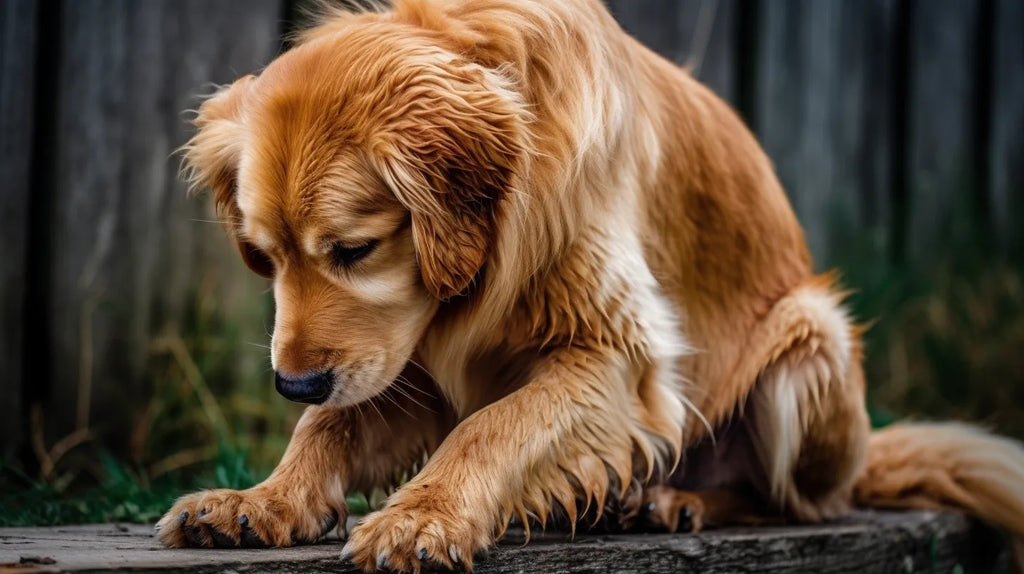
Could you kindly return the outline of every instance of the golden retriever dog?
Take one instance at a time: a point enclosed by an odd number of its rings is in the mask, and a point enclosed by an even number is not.
[[[211,490],[182,497],[159,523],[159,537],[169,547],[284,546],[316,539],[346,516],[345,493],[401,484],[381,509],[363,518],[350,534],[343,555],[361,569],[472,568],[474,555],[495,542],[513,518],[528,526],[558,516],[571,525],[615,508],[621,527],[675,530],[770,519],[821,521],[862,506],[964,509],[1024,538],[1024,451],[1018,444],[963,425],[900,425],[872,434],[865,411],[860,335],[831,276],[815,276],[803,233],[766,156],[736,114],[706,87],[623,32],[599,0],[399,0],[383,11],[329,13],[258,75],[245,76],[203,102],[185,155],[196,186],[209,189],[249,268],[273,281],[276,310],[271,353],[279,393],[308,406],[278,467],[266,481],[245,491]]]

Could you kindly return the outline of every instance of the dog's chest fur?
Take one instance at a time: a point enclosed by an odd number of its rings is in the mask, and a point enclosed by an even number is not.
[[[450,304],[452,308],[441,312],[450,314],[429,334],[420,350],[423,359],[463,417],[521,387],[529,378],[536,365],[552,351],[575,347],[602,355],[627,357],[635,366],[636,378],[642,377],[648,363],[665,367],[664,384],[673,387],[677,360],[687,352],[679,316],[662,293],[645,260],[637,236],[624,226],[587,229],[552,266],[531,278],[509,310],[498,318],[477,306],[473,296]],[[494,321],[491,327],[480,331],[480,321]],[[470,337],[471,331],[483,334],[477,338]]]

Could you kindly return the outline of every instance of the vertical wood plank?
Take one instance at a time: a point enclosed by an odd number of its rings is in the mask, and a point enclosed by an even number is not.
[[[803,225],[819,269],[843,260],[851,239],[869,236],[876,250],[886,243],[885,228],[890,216],[888,208],[892,114],[890,52],[893,42],[894,0],[828,1],[799,0],[791,2],[763,2],[758,12],[758,55],[754,102],[755,132],[771,158]]]
[[[912,2],[911,17],[908,155],[907,181],[909,202],[908,249],[910,257],[923,260],[936,253],[942,253],[955,225],[966,223],[974,202],[972,194],[988,192],[977,185],[978,172],[973,139],[976,128],[974,74],[981,39],[976,38],[980,2],[965,2],[961,0],[929,0]]]
[[[713,89],[717,94],[735,105],[737,100],[736,65],[738,1],[734,0],[607,0],[608,7],[624,29],[651,49],[680,65],[699,63],[696,77]]]
[[[1024,227],[1020,224],[1024,215],[1024,32],[1024,4],[1018,0],[997,0],[995,6],[995,25],[992,103],[990,119],[992,139],[990,163],[992,176],[991,216],[996,225],[998,239],[1004,252],[1019,254],[1024,247]]]
[[[33,0],[5,0],[0,7],[0,300],[0,397],[0,459],[10,455],[21,439],[21,397],[24,321],[28,318],[23,308],[25,299],[29,209],[31,190],[31,152],[33,144],[33,126],[36,49],[36,35],[38,3]]]
[[[829,121],[837,79],[830,63],[838,59],[838,46],[832,40],[840,33],[839,15],[834,2],[797,1],[762,3],[760,10],[758,75],[755,117],[758,137],[770,157],[803,225],[813,253],[819,261],[827,255],[827,232],[831,216],[828,212],[833,201],[839,200],[845,213],[852,207],[852,193],[837,197],[832,187],[833,151]]]
[[[844,262],[839,250],[857,237],[867,238],[867,249],[877,257],[890,249],[893,214],[891,199],[894,192],[894,147],[902,145],[898,140],[901,131],[896,124],[903,120],[897,99],[896,75],[900,73],[892,54],[899,49],[898,26],[899,0],[847,0],[842,3],[840,18],[842,23],[840,61],[833,64],[840,69],[838,112],[833,136],[838,140],[839,157],[835,159],[835,184],[840,190],[846,185],[852,186],[858,196],[850,228],[836,230],[830,237],[831,264]]]
[[[280,0],[218,2],[165,0],[144,3],[121,0],[80,0],[64,2],[57,105],[57,147],[49,165],[56,173],[50,304],[53,364],[51,402],[47,412],[51,441],[87,421],[98,431],[123,443],[133,410],[144,404],[150,388],[145,371],[154,333],[181,328],[174,323],[201,281],[212,282],[218,299],[236,312],[261,300],[265,285],[245,272],[219,226],[195,221],[211,218],[207,201],[189,201],[178,177],[178,158],[172,154],[191,133],[181,110],[197,107],[195,94],[210,90],[211,83],[226,83],[267,63],[277,51],[283,5]],[[261,339],[264,325],[259,317],[250,318],[253,341]]]

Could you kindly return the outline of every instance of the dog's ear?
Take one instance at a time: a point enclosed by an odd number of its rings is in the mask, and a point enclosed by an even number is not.
[[[183,146],[185,171],[192,190],[212,189],[218,215],[227,223],[237,222],[236,186],[237,172],[242,149],[242,116],[245,100],[255,76],[250,75],[241,78],[229,86],[220,89],[202,103],[193,122],[197,129],[196,134]]]
[[[220,89],[201,104],[193,123],[197,128],[196,134],[183,146],[184,158],[184,169],[191,189],[196,190],[209,188],[212,192],[217,215],[237,240],[240,253],[247,266],[255,272],[265,277],[272,277],[273,266],[265,255],[242,238],[239,232],[241,217],[236,201],[238,165],[242,151],[243,130],[242,117],[245,100],[255,76],[250,75],[241,78],[229,86]]]
[[[424,283],[435,296],[443,300],[463,293],[476,277],[491,250],[496,232],[496,222],[503,198],[515,192],[525,175],[528,140],[528,115],[520,97],[494,72],[472,64],[450,62],[433,66],[417,78],[419,87],[401,107],[401,112],[387,121],[384,136],[374,146],[384,176],[398,198],[411,213],[415,246]]]

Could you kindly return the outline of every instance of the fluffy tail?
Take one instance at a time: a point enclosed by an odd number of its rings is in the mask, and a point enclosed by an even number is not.
[[[1016,441],[990,434],[978,428],[962,424],[946,423],[942,424],[899,424],[874,432],[870,438],[866,468],[855,486],[855,502],[864,506],[929,509],[961,509],[1009,532],[1013,539],[1014,552],[1020,565],[1024,554],[1024,447]]]

